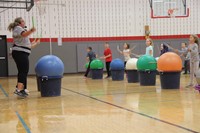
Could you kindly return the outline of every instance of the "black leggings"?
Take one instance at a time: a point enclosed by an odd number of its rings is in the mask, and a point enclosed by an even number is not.
[[[20,51],[13,51],[12,54],[12,56],[16,64],[18,71],[18,83],[22,83],[24,85],[24,89],[27,89],[27,77],[29,69],[29,53],[24,52]]]
[[[189,60],[185,60],[184,63],[184,70],[186,74],[189,70],[190,72],[189,67]]]
[[[126,69],[126,65],[127,61],[124,61],[124,65],[125,73],[127,73]]]
[[[106,62],[106,66],[107,74],[108,77],[111,76],[110,65],[111,62]]]

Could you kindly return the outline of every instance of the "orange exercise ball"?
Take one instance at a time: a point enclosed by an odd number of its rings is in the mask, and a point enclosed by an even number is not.
[[[180,57],[180,56],[175,53],[171,52],[168,52],[164,54],[160,56],[160,57],[157,62],[158,70],[159,71],[167,72],[180,71],[182,70],[182,61]]]

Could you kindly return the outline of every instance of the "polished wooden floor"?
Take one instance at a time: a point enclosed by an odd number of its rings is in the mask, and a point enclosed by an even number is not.
[[[30,93],[31,93],[29,97],[25,99],[18,99],[13,94],[14,88],[16,81],[16,77],[6,78],[0,79],[0,133],[71,133],[189,133],[200,132],[200,94],[192,88],[184,88],[189,79],[189,75],[181,75],[181,88],[174,90],[161,90],[160,85],[159,77],[157,77],[157,85],[152,87],[142,87],[137,84],[131,84],[126,81],[113,82],[111,79],[97,80],[92,80],[90,79],[84,80],[81,75],[65,75],[62,82],[62,96],[58,97],[51,97],[47,98],[41,97],[37,89],[36,81],[34,77],[29,77],[28,81]]]

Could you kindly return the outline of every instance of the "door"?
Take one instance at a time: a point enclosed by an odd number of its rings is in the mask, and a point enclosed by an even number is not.
[[[8,75],[8,66],[7,51],[7,40],[6,36],[2,35],[0,35],[0,77],[7,77]]]

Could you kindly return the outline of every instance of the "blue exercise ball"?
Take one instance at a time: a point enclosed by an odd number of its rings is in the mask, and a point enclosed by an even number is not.
[[[111,64],[110,65],[111,70],[124,70],[124,62],[120,59],[117,58],[117,59],[112,60]]]
[[[35,66],[35,71],[37,75],[37,76],[41,77],[39,76],[63,76],[64,70],[64,65],[61,59],[56,56],[52,55],[47,55],[42,57],[38,60],[38,61]]]

